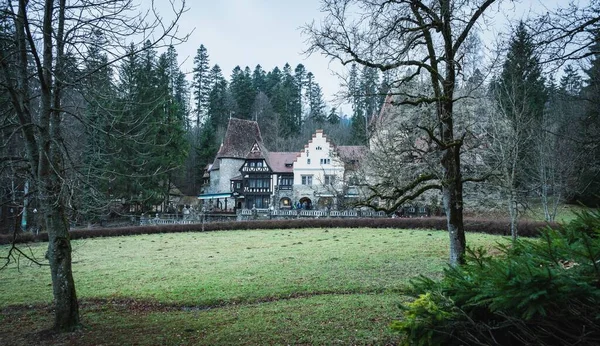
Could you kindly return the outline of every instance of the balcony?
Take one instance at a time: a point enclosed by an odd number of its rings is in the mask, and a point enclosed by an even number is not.
[[[272,190],[268,187],[244,187],[243,191],[245,192],[243,193],[270,193],[271,191]]]
[[[245,166],[242,168],[242,172],[247,173],[268,173],[270,172],[269,167],[251,167]]]

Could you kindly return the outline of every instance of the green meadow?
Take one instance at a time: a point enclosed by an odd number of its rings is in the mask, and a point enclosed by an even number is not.
[[[383,345],[396,343],[403,336],[390,332],[388,324],[401,316],[397,305],[405,300],[404,293],[411,278],[420,275],[439,277],[448,259],[448,235],[442,231],[359,228],[355,229],[313,229],[198,232],[73,240],[73,266],[83,326],[79,332],[56,336],[43,334],[52,322],[51,302],[52,298],[49,267],[36,265],[23,258],[0,271],[0,345],[52,344],[79,345],[157,345],[287,345],[291,344],[312,345],[335,344]],[[493,247],[505,238],[477,233],[467,233],[467,241],[470,246]],[[34,243],[22,249],[43,261],[47,243]],[[5,256],[9,247],[0,247],[0,253]]]

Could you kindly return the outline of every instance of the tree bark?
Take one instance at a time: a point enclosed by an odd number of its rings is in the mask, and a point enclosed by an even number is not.
[[[443,156],[442,163],[444,170],[444,176],[442,186],[443,203],[446,213],[447,225],[450,241],[450,265],[454,266],[464,264],[464,257],[466,246],[466,240],[463,219],[463,206],[462,181],[460,169],[460,147],[454,146],[447,149]]]
[[[49,240],[47,256],[50,264],[53,289],[55,313],[54,330],[58,332],[69,332],[77,329],[80,323],[79,316],[79,310],[72,270],[71,259],[72,251],[68,229],[68,225],[63,208],[59,206],[56,206],[47,212],[46,219],[46,226],[48,230]],[[45,207],[52,207],[48,205]]]

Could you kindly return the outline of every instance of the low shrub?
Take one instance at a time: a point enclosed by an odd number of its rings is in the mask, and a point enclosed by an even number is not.
[[[423,277],[412,282],[414,301],[406,305],[403,319],[392,324],[392,328],[406,334],[405,345],[433,344],[456,345],[472,344],[485,345],[600,345],[600,212],[586,211],[566,226],[543,229],[538,239],[520,239],[510,245],[500,246],[501,256],[489,256],[484,249],[469,249],[465,266],[445,268],[443,280],[437,281]]]
[[[122,236],[144,234],[188,232],[209,231],[268,229],[326,228],[387,228],[410,229],[430,229],[445,230],[447,226],[445,218],[433,217],[429,218],[325,218],[303,219],[267,220],[237,221],[204,223],[203,229],[201,224],[185,224],[132,226],[112,228],[74,229],[70,231],[71,239],[78,239],[99,237]],[[508,221],[499,220],[465,219],[465,231],[469,231],[501,235],[507,235],[509,225]],[[37,241],[48,241],[48,236],[46,232],[35,235],[31,233],[18,233],[15,238],[13,234],[0,235],[0,244],[23,243]],[[535,236],[539,234],[539,229],[550,224],[544,222],[520,222],[519,227],[519,233],[523,236]]]

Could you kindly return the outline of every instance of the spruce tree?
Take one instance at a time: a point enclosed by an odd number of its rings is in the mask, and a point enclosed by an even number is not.
[[[252,84],[257,93],[262,92],[262,93],[266,93],[267,91],[266,74],[261,65],[259,63],[255,68],[252,74]]]
[[[231,77],[230,85],[229,89],[236,103],[235,116],[242,119],[252,119],[251,110],[257,92],[253,86],[251,72],[248,66],[243,71],[238,65],[233,69]]]
[[[598,146],[597,135],[600,131],[600,30],[597,29],[594,35],[594,43],[591,49],[592,54],[590,59],[589,66],[585,71],[586,79],[581,94],[584,101],[584,116],[580,122],[582,131],[579,134],[578,143],[578,151],[586,153],[586,160],[581,163],[578,168],[579,173],[577,197],[578,201],[591,206],[598,206],[600,203],[600,169],[600,144]]]
[[[321,124],[326,121],[325,107],[325,103],[323,97],[322,90],[318,83],[311,80],[310,84],[307,84],[307,92],[310,90],[308,102],[309,102],[309,118],[317,123]]]
[[[204,45],[201,44],[197,51],[194,61],[192,87],[193,91],[192,93],[195,101],[194,118],[194,123],[197,128],[199,128],[203,119],[206,115],[208,110],[208,99],[212,82],[211,77],[209,63],[209,56],[207,50]]]
[[[492,86],[496,100],[505,115],[509,118],[520,137],[519,144],[520,150],[517,163],[518,171],[516,186],[519,190],[524,191],[526,185],[531,182],[535,167],[531,164],[536,160],[536,147],[535,143],[536,133],[541,130],[547,96],[544,79],[531,37],[522,21],[518,26],[512,38],[500,77]]]

